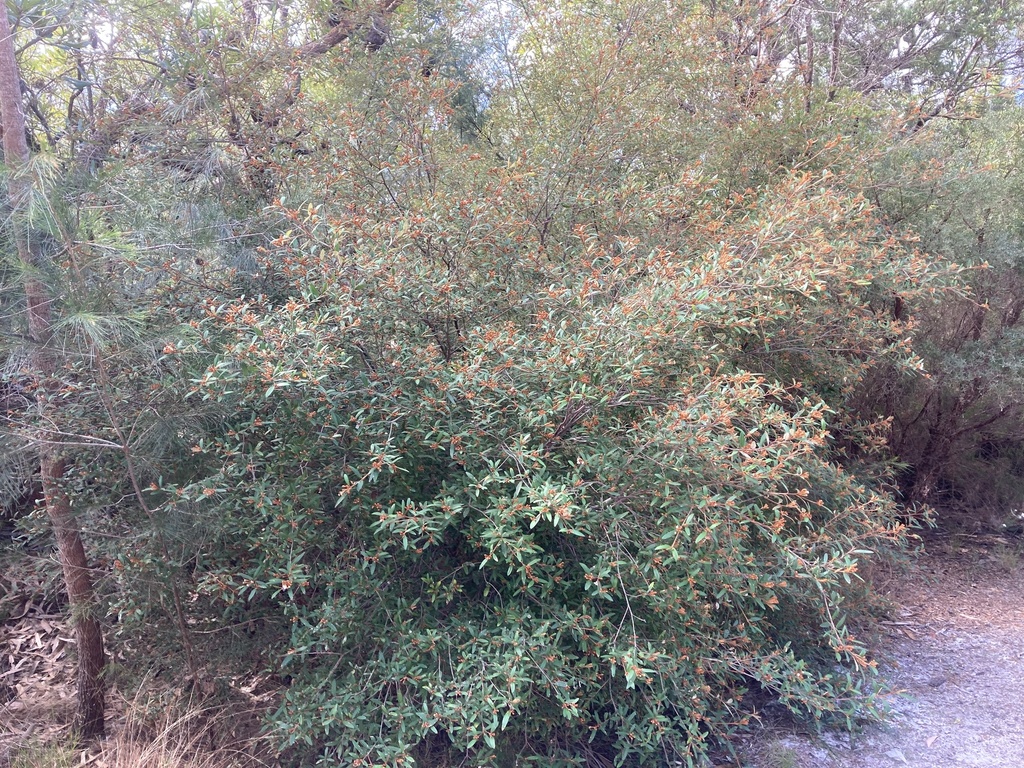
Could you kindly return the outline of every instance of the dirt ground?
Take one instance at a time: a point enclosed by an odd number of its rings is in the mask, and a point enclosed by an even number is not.
[[[889,721],[852,735],[845,733],[808,734],[774,727],[759,735],[742,751],[744,768],[892,768],[904,765],[925,768],[1024,768],[1024,541],[991,536],[959,534],[931,537],[914,573],[893,583],[889,595],[899,607],[893,619],[884,624],[888,637],[880,651],[880,665],[891,690],[887,698],[893,714]]]

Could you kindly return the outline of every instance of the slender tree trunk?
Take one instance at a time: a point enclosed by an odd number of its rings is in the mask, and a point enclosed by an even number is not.
[[[5,10],[0,8],[0,123],[3,129],[3,152],[9,174],[8,191],[10,199],[15,242],[25,273],[24,281],[29,332],[33,346],[33,365],[40,382],[37,390],[41,409],[45,412],[54,408],[50,400],[54,388],[55,362],[50,345],[53,324],[51,299],[45,286],[38,276],[46,265],[44,255],[33,247],[26,218],[31,182],[23,173],[30,159],[13,38]],[[80,533],[68,498],[61,485],[66,465],[58,448],[44,439],[39,450],[40,473],[46,507],[56,538],[78,645],[78,707],[77,730],[84,739],[102,735],[104,728],[104,693],[101,675],[105,661],[102,635],[97,616],[91,577]]]

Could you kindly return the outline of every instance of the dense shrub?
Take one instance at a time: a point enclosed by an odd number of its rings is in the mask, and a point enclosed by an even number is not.
[[[282,664],[292,684],[274,723],[292,744],[307,744],[331,763],[404,765],[430,749],[451,749],[478,765],[531,758],[545,765],[578,763],[591,753],[632,761],[695,759],[713,739],[746,721],[745,691],[768,689],[795,711],[851,717],[871,704],[863,686],[873,664],[847,626],[846,598],[860,558],[904,536],[888,497],[835,463],[830,427],[848,395],[872,365],[915,366],[906,342],[907,323],[890,312],[891,295],[920,296],[940,275],[889,237],[864,199],[837,186],[830,174],[783,174],[757,189],[737,190],[696,170],[651,174],[658,158],[634,160],[634,170],[606,164],[617,124],[604,123],[608,144],[583,142],[576,130],[546,139],[510,132],[500,152],[451,142],[436,94],[399,73],[384,91],[404,97],[373,119],[356,103],[338,105],[328,174],[296,163],[289,184],[302,203],[279,203],[287,229],[264,255],[270,293],[207,306],[192,352],[214,355],[196,376],[192,395],[238,414],[195,450],[212,470],[193,483],[163,486],[166,507],[194,510],[209,539],[195,562],[200,607],[259,605],[291,622]],[[555,155],[574,158],[557,176],[546,162]],[[553,184],[573,191],[552,207]],[[517,141],[545,152],[515,151]]]

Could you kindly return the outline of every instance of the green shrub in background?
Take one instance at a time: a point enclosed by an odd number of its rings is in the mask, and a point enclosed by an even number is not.
[[[950,258],[966,266],[962,292],[918,309],[914,346],[930,375],[911,377],[879,369],[870,379],[864,399],[868,407],[891,419],[890,447],[907,465],[899,480],[905,499],[933,504],[950,518],[974,525],[1001,527],[1024,502],[1024,465],[1018,438],[1022,421],[1021,378],[1022,340],[1021,317],[1024,306],[1024,285],[1021,280],[1021,113],[1002,99],[984,117],[964,123],[932,126],[926,136],[891,153],[879,171],[879,203],[886,218],[905,222],[919,233],[919,247],[933,258]]]

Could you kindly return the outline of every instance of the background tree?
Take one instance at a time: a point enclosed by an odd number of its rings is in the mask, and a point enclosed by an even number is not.
[[[43,424],[60,422],[53,418],[61,394],[52,347],[54,324],[53,299],[45,281],[51,267],[50,256],[39,241],[43,236],[33,227],[32,212],[34,199],[38,193],[33,184],[33,166],[28,144],[13,37],[6,13],[0,13],[0,118],[2,122],[4,161],[8,172],[7,189],[11,213],[9,221],[23,276],[26,321],[28,330],[29,366],[24,373],[33,392],[34,405]],[[43,494],[43,502],[55,536],[76,635],[78,656],[78,704],[77,729],[83,738],[94,738],[104,731],[104,710],[102,672],[105,661],[103,643],[90,571],[77,521],[64,485],[65,461],[59,438],[60,430],[44,427],[37,440],[38,472]]]

